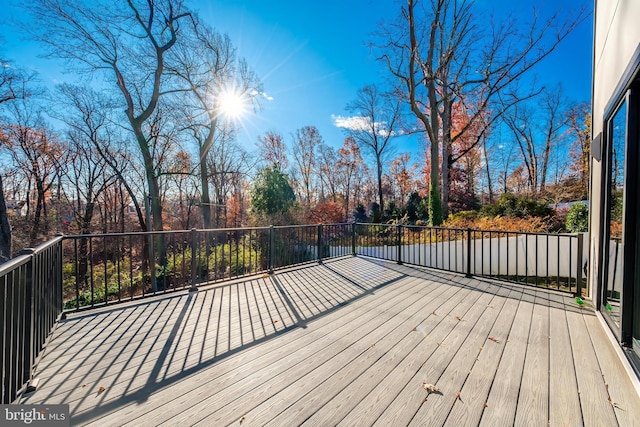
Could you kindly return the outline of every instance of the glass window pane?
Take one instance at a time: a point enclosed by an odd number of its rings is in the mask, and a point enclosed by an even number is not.
[[[623,250],[624,246],[623,235],[623,211],[624,201],[625,163],[627,131],[627,105],[626,100],[619,108],[609,122],[610,148],[609,154],[610,196],[607,202],[610,214],[608,227],[610,235],[608,257],[605,261],[607,265],[605,283],[606,287],[605,298],[605,308],[609,313],[613,321],[620,327],[620,307],[623,278]]]

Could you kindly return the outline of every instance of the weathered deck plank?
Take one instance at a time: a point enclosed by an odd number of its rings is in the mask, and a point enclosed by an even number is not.
[[[597,320],[587,309],[580,309],[571,298],[544,291],[358,257],[350,257],[278,271],[274,276],[255,277],[217,285],[193,294],[175,294],[71,317],[56,330],[36,375],[42,379],[40,388],[23,403],[70,403],[73,425],[119,426],[162,425],[284,425],[485,425],[632,425],[640,416],[640,401]],[[427,395],[422,382],[436,383],[442,393]]]
[[[289,363],[285,363],[284,369],[267,368],[258,373],[259,381],[248,381],[234,384],[218,396],[206,399],[200,403],[208,410],[197,408],[181,411],[169,420],[170,424],[177,425],[202,421],[207,425],[222,425],[240,414],[244,414],[276,393],[297,383],[302,378],[316,383],[328,372],[333,372],[350,361],[355,354],[365,351],[379,341],[385,333],[386,325],[396,325],[406,321],[406,310],[416,303],[407,298],[392,304],[381,304],[373,311],[374,317],[347,335],[340,333],[329,333],[324,342],[318,341],[295,353]],[[257,371],[249,364],[245,367],[251,372]],[[211,416],[205,413],[211,411]],[[280,371],[278,375],[273,374]]]

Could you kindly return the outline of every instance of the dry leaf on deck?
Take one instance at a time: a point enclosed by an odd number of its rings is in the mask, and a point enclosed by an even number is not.
[[[500,343],[500,340],[494,337],[488,337],[488,339],[497,343]]]
[[[106,388],[102,386],[100,386],[97,392],[97,396],[98,395],[102,393],[106,390]]]
[[[432,384],[424,383],[423,381],[423,388],[429,392],[427,393],[435,393],[440,391],[439,388]]]

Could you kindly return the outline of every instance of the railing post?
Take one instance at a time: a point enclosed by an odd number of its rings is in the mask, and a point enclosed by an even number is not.
[[[197,281],[197,229],[193,228],[190,231],[191,258],[191,285],[188,292],[198,292]]]
[[[582,267],[583,245],[583,234],[578,232],[577,237],[577,254],[576,277],[576,297],[582,297]]]
[[[322,264],[322,243],[323,225],[318,223],[317,228],[317,260],[319,264]]]
[[[355,256],[356,256],[356,223],[354,222],[352,223],[351,224],[351,237],[352,255]]]
[[[18,254],[29,256],[29,260],[26,264],[25,284],[24,297],[25,295],[23,316],[25,323],[23,332],[24,342],[21,358],[22,368],[22,375],[18,385],[31,382],[31,368],[32,362],[35,358],[33,353],[35,336],[34,325],[34,294],[33,290],[34,282],[34,248],[25,248]],[[21,320],[18,318],[16,323]]]
[[[467,263],[466,274],[465,276],[469,278],[472,277],[471,270],[471,257],[472,255],[471,250],[472,246],[471,241],[471,235],[472,231],[471,228],[467,228],[467,259]]]
[[[274,252],[274,227],[272,224],[269,228],[269,232],[268,241],[269,239],[268,248],[268,270],[269,274],[273,274]]]
[[[402,264],[402,236],[403,228],[402,224],[398,224],[397,227],[397,264]]]

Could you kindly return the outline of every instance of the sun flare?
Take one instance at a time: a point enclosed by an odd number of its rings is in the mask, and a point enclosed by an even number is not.
[[[219,106],[221,113],[229,118],[234,119],[238,119],[247,112],[247,102],[244,97],[233,90],[227,90],[222,92],[219,96]]]

